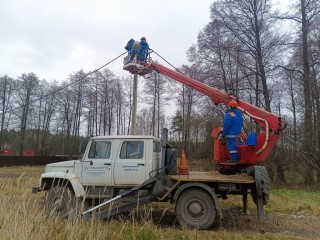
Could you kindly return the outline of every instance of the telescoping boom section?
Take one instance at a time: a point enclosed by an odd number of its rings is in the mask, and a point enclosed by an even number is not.
[[[244,133],[240,135],[242,140],[238,142],[239,161],[236,163],[228,164],[228,155],[226,143],[224,140],[220,139],[219,134],[222,128],[217,128],[213,130],[212,135],[214,139],[214,160],[217,164],[226,168],[244,168],[265,161],[279,138],[281,127],[281,119],[278,115],[271,113],[239,99],[220,90],[168,68],[158,63],[136,63],[130,62],[125,64],[123,68],[131,73],[143,76],[154,71],[155,71],[196,90],[211,98],[215,104],[223,104],[228,105],[230,100],[236,100],[238,104],[238,109],[244,114],[248,115],[252,120],[261,125],[262,132],[254,134],[248,137],[248,141],[253,135],[254,141],[247,142],[247,137]]]

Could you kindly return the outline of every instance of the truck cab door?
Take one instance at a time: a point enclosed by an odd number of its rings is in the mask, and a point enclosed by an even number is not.
[[[97,141],[92,141],[88,152],[83,159],[82,164],[82,185],[99,186],[103,186],[112,185],[112,150],[111,152],[112,145],[112,141],[101,140]]]
[[[143,140],[122,140],[121,144],[120,151],[117,155],[115,162],[114,173],[114,179],[115,185],[135,185],[143,183],[147,179],[146,174],[146,163],[145,144]]]

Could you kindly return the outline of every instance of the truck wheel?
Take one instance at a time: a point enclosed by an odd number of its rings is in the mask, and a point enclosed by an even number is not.
[[[74,193],[67,186],[61,185],[57,185],[50,188],[46,194],[44,207],[45,213],[49,216],[54,215],[60,218],[65,219],[71,220],[77,217],[81,216],[82,210],[85,210],[84,209],[86,205],[84,200],[84,205],[81,200],[82,199],[77,199],[74,195]]]
[[[271,181],[268,174],[267,169],[263,166],[255,166],[247,169],[247,174],[253,176],[254,176],[256,181],[259,181],[261,188],[262,194],[263,204],[266,205],[269,199],[270,195],[270,187]],[[254,186],[251,190],[252,199],[255,204],[257,204],[257,193],[256,186]],[[259,179],[256,177],[259,176]]]
[[[177,218],[179,222],[182,226],[186,226],[190,228],[193,228],[202,230],[210,228],[215,222],[217,213],[216,214],[215,204],[213,198],[206,192],[202,190],[198,189],[191,189],[185,191],[181,193],[177,200],[175,210]]]

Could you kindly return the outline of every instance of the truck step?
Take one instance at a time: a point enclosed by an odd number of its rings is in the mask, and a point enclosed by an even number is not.
[[[109,187],[99,186],[89,186],[87,187],[86,188],[86,197],[91,198],[111,198],[113,194],[113,189]]]

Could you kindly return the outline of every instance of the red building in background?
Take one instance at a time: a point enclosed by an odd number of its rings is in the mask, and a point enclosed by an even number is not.
[[[2,155],[5,156],[12,156],[13,154],[13,150],[9,148],[4,148],[2,152]]]
[[[13,156],[16,155],[14,156],[18,155],[16,153],[18,152],[15,152],[15,155],[13,149],[9,148],[5,148],[2,150],[0,150],[0,156]],[[35,156],[35,150],[33,149],[27,149],[23,150],[23,156]]]
[[[27,149],[25,150],[23,150],[23,156],[34,156],[35,154],[35,150],[33,149],[28,149],[30,150]]]

